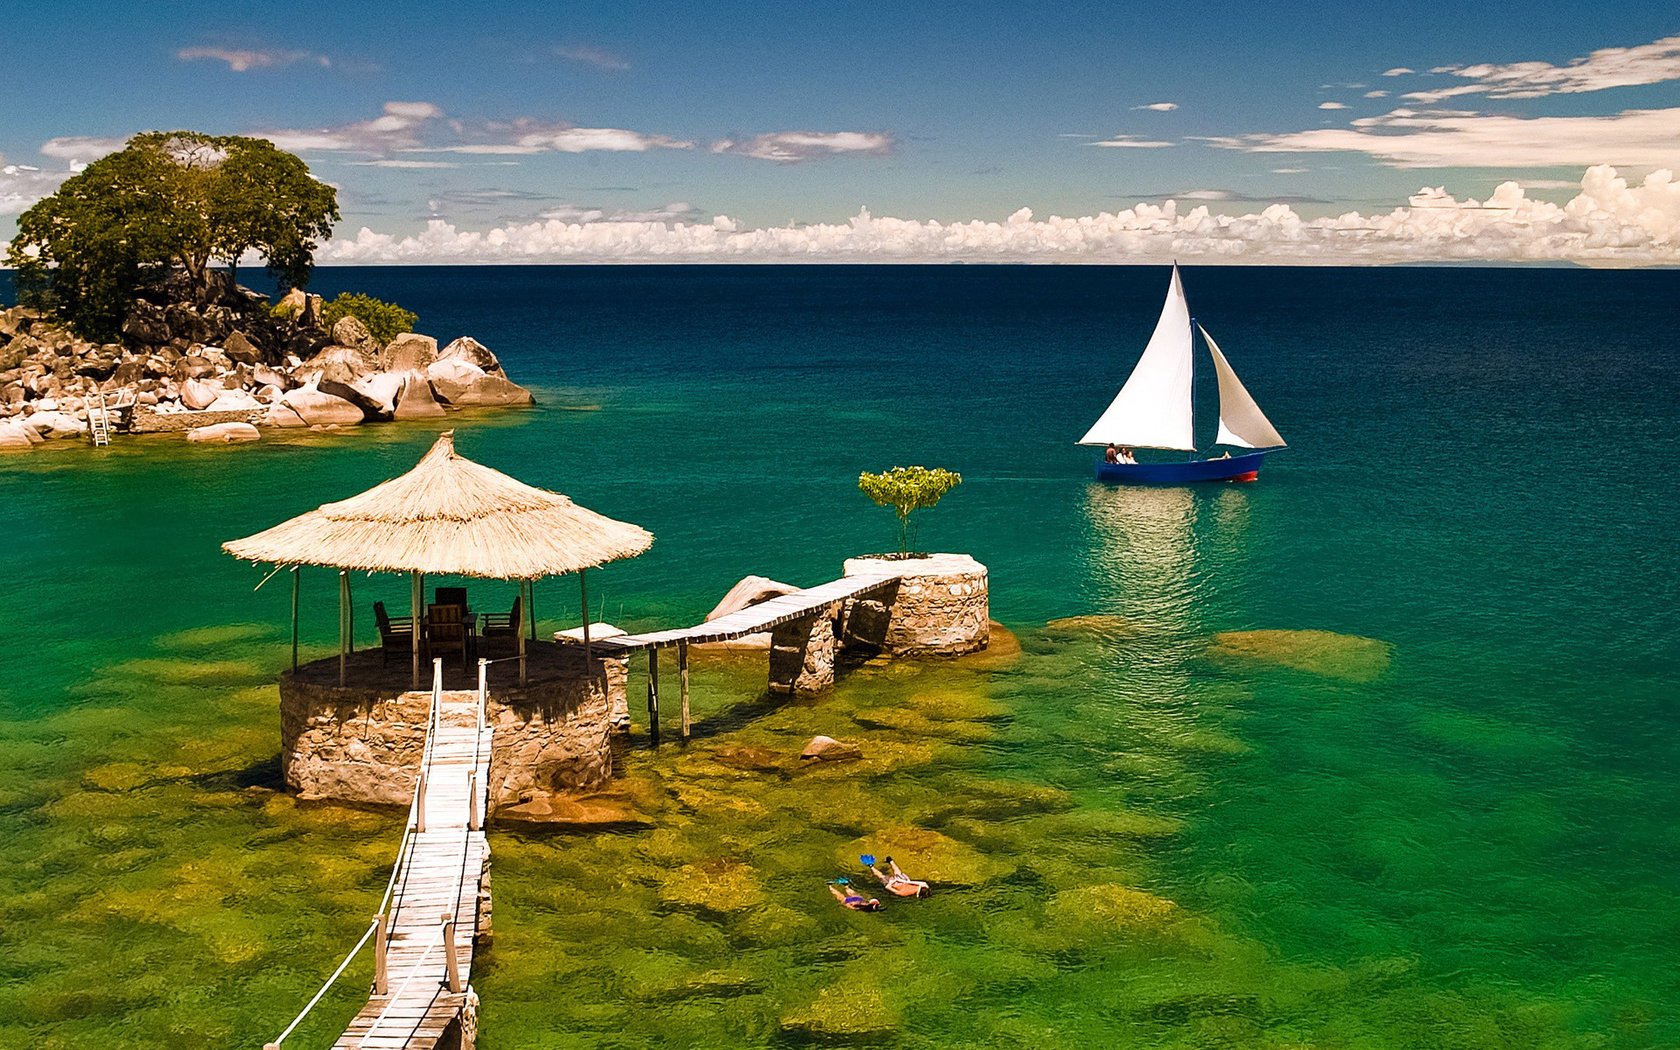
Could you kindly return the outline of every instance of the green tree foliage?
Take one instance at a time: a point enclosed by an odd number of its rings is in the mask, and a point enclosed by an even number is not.
[[[877,504],[894,508],[898,518],[899,553],[910,554],[916,539],[916,524],[911,517],[914,511],[936,506],[941,498],[962,482],[960,474],[945,469],[912,466],[895,468],[880,474],[864,472],[859,477],[859,489]]]
[[[418,314],[401,307],[364,294],[344,292],[322,307],[322,323],[329,330],[339,319],[352,315],[360,321],[380,344],[385,344],[399,334],[414,331],[418,320]]]
[[[93,162],[19,217],[18,232],[7,252],[25,302],[56,313],[89,338],[113,339],[135,294],[179,271],[203,294],[210,288],[209,269],[219,261],[233,268],[247,251],[261,255],[274,279],[291,287],[308,282],[315,249],[339,217],[335,189],[313,178],[302,160],[262,139],[181,132],[149,132],[131,138],[124,149]]]

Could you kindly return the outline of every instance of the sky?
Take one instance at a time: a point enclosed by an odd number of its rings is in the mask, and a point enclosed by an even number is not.
[[[1470,9],[1394,3],[1104,4],[613,3],[609,4],[291,3],[282,7],[60,0],[11,6],[0,30],[8,104],[0,109],[0,237],[12,237],[17,214],[136,131],[179,129],[264,136],[304,157],[317,177],[337,187],[343,216],[323,262],[482,262],[939,259],[1106,262],[1200,259],[1309,262],[1533,261],[1612,265],[1680,265],[1680,8],[1668,3],[1487,2]]]

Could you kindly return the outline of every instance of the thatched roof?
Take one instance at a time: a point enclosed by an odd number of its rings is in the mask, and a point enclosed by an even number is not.
[[[286,565],[303,564],[379,572],[413,572],[504,579],[526,579],[574,572],[645,552],[654,537],[641,527],[612,519],[575,504],[566,496],[529,486],[455,453],[451,431],[445,433],[411,471],[348,499],[328,504],[252,536],[223,544],[223,549],[238,558]]]

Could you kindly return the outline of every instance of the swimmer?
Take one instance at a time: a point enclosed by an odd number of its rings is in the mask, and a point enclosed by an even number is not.
[[[851,889],[848,879],[842,877],[828,883],[828,888],[835,899],[851,910],[864,911],[878,911],[882,909],[881,900],[874,898],[865,898]]]
[[[931,895],[931,888],[928,882],[910,879],[889,856],[884,859],[885,869],[877,867],[874,855],[861,855],[860,860],[881,882],[887,891],[897,896],[924,898]]]

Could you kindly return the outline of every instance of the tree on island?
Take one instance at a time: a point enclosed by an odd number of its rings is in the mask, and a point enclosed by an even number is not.
[[[339,215],[335,189],[313,178],[302,160],[262,139],[179,131],[142,133],[130,139],[124,149],[93,162],[20,216],[6,259],[15,268],[21,301],[59,316],[84,337],[114,340],[135,294],[182,274],[200,302],[212,293],[211,267],[220,261],[233,271],[247,251],[261,255],[271,276],[285,287],[307,284],[319,241],[328,238]]]
[[[894,507],[898,518],[898,544],[900,555],[909,555],[916,541],[916,523],[911,516],[917,510],[935,507],[942,497],[962,482],[961,474],[944,469],[912,466],[897,467],[880,474],[860,473],[859,489],[878,505]]]

